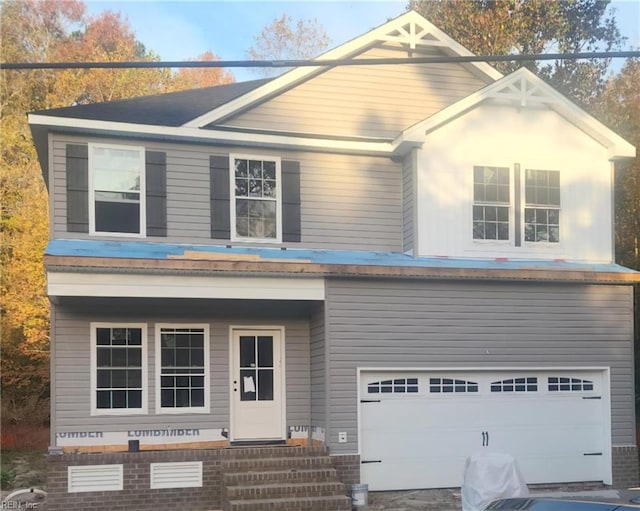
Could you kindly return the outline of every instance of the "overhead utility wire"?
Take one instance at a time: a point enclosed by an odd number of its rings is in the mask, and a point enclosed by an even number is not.
[[[512,61],[516,62],[548,60],[570,60],[612,58],[631,58],[640,57],[640,51],[618,51],[613,52],[561,53],[530,55],[448,56],[436,57],[350,59],[304,60],[283,60],[261,61],[250,60],[228,61],[138,61],[116,62],[68,62],[38,63],[0,63],[0,69],[17,70],[50,69],[81,69],[98,68],[109,69],[132,68],[272,68],[307,67],[357,66],[370,65],[421,64],[491,62]]]

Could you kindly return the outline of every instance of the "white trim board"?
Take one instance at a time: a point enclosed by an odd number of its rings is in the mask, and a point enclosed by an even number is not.
[[[324,278],[240,277],[198,276],[110,274],[97,274],[66,272],[47,272],[47,292],[49,296],[90,297],[180,298],[227,299],[305,300],[325,300]]]
[[[171,127],[109,121],[104,121],[76,118],[67,118],[36,114],[29,114],[29,124],[33,126],[38,125],[80,131],[86,134],[92,133],[109,136],[127,134],[139,136],[157,137],[164,139],[180,139],[190,142],[210,142],[247,147],[272,148],[291,148],[304,149],[312,151],[328,151],[386,156],[391,155],[394,149],[393,143],[387,141],[347,140],[341,140],[279,134],[261,134],[249,132],[242,133],[223,130],[207,130],[196,128],[182,127]]]

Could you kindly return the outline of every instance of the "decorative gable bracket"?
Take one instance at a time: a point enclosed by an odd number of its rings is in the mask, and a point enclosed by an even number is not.
[[[424,143],[425,135],[469,111],[484,101],[493,99],[506,100],[512,103],[516,102],[522,108],[538,105],[543,105],[556,112],[598,142],[607,149],[609,160],[619,160],[636,157],[635,147],[573,103],[529,70],[524,67],[451,105],[404,131],[393,142],[393,156],[398,157],[403,156],[407,151]]]
[[[535,82],[527,76],[519,75],[521,76],[513,76],[511,80],[502,81],[503,86],[492,91],[487,97],[512,101],[519,103],[520,107],[526,107],[530,104],[552,104],[557,102],[558,98],[551,95],[540,86],[540,82]]]
[[[378,36],[378,40],[386,42],[394,42],[408,46],[409,49],[414,50],[419,46],[428,46],[447,47],[451,44],[440,39],[433,33],[433,25],[427,23],[423,20],[413,17],[406,22],[408,23],[396,27],[385,35]]]

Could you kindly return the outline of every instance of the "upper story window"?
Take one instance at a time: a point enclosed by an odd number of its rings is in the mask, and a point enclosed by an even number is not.
[[[560,239],[560,182],[559,171],[537,170],[527,169],[525,173],[525,207],[524,214],[525,220],[524,237],[526,242],[539,242],[558,243]]]
[[[146,358],[146,326],[141,324],[91,323],[91,342],[92,346],[91,367],[92,415],[118,415],[146,413],[146,373],[147,369]]]
[[[481,166],[474,166],[474,173],[473,234],[473,238],[480,240],[509,240],[509,235],[510,181],[509,168]]]
[[[231,198],[231,231],[232,239],[237,240],[266,241],[282,241],[281,166],[280,158],[266,158],[251,156],[231,155]]]
[[[145,182],[145,154],[144,147],[89,144],[88,160],[89,164],[89,233],[94,234],[107,234],[131,236],[146,236]]]

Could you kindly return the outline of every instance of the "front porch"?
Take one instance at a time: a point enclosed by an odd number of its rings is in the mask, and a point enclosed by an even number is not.
[[[121,506],[139,511],[188,508],[197,511],[247,511],[263,509],[302,510],[351,510],[351,502],[348,496],[350,485],[359,481],[352,476],[358,471],[359,459],[356,455],[347,466],[345,456],[331,457],[326,447],[279,446],[275,447],[243,447],[212,449],[155,450],[136,452],[63,454],[49,456],[48,489],[47,504],[49,511],[58,511],[89,506],[97,511],[117,509]],[[118,467],[120,486],[114,478],[104,478],[104,471],[111,467]]]

